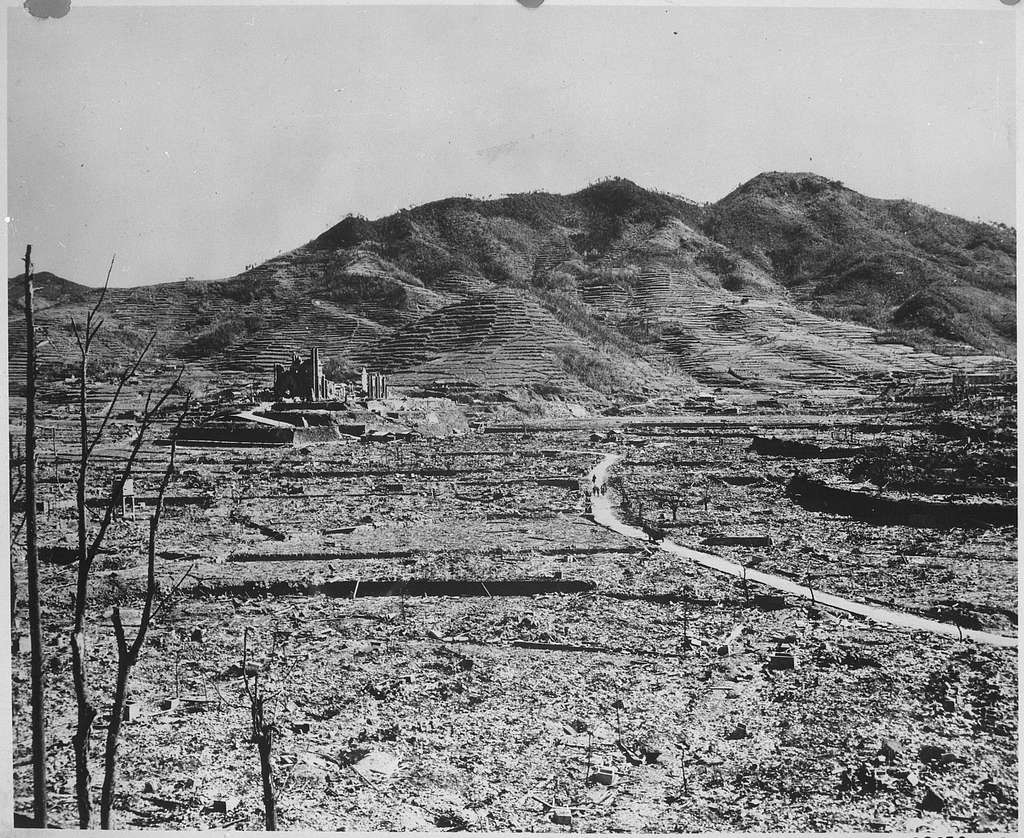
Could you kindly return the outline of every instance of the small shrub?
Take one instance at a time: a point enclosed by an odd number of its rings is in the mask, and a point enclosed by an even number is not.
[[[361,372],[362,366],[351,361],[345,358],[336,357],[327,359],[323,364],[322,369],[325,376],[332,381],[344,381],[353,379],[359,377]]]
[[[657,320],[646,318],[629,318],[618,322],[617,326],[618,330],[639,344],[656,344],[662,340],[664,329],[663,324]]]
[[[723,288],[734,293],[742,291],[746,287],[743,279],[741,275],[737,273],[733,273],[723,278],[722,283]]]
[[[570,274],[556,270],[536,278],[534,284],[542,288],[549,290],[565,292],[571,292],[576,290],[576,282],[574,277]]]
[[[179,354],[185,357],[200,357],[216,353],[228,347],[240,338],[253,334],[262,330],[266,324],[264,318],[253,315],[248,315],[241,317],[230,317],[219,321],[210,328],[196,336],[179,350]]]
[[[210,293],[218,292],[223,298],[228,299],[243,305],[263,300],[277,300],[277,287],[275,279],[262,277],[255,280],[248,278],[232,280],[210,284]]]
[[[638,267],[634,265],[629,265],[622,267],[607,267],[603,266],[595,268],[588,273],[590,277],[613,283],[626,290],[631,282],[635,280],[639,277],[640,271]]]
[[[567,372],[591,389],[601,392],[605,392],[616,389],[617,377],[611,364],[604,358],[592,351],[586,351],[573,344],[566,344],[555,349],[555,354]]]
[[[561,396],[564,392],[562,387],[556,384],[549,382],[537,382],[531,385],[531,390],[538,395],[545,398],[555,396]]]
[[[631,354],[636,354],[637,349],[628,338],[597,320],[589,309],[575,294],[543,289],[535,289],[535,293],[542,305],[566,326],[582,336],[590,339],[600,345],[612,345]]]

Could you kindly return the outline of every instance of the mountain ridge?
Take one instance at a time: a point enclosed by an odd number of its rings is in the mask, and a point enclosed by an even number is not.
[[[227,279],[109,290],[114,328],[130,344],[133,332],[159,329],[158,352],[227,372],[260,372],[295,349],[319,342],[342,364],[371,363],[416,386],[446,377],[509,390],[599,398],[626,393],[639,395],[704,386],[777,387],[836,386],[949,368],[953,358],[1011,358],[1015,349],[1015,230],[963,220],[908,201],[870,198],[812,173],[765,172],[711,204],[699,204],[614,177],[565,195],[531,191],[494,199],[446,198],[372,220],[351,215],[287,253]],[[65,319],[94,292],[49,282],[60,293],[41,318],[62,344],[58,313]],[[10,296],[11,356],[17,355],[17,306]]]

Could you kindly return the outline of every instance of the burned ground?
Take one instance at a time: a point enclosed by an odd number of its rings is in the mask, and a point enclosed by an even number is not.
[[[623,454],[607,489],[622,519],[659,522],[673,539],[855,598],[1015,636],[1016,530],[888,527],[803,509],[784,493],[794,469],[833,481],[849,479],[853,459],[792,460],[749,451],[753,434],[786,434],[784,410],[745,408],[714,423],[631,425],[626,419],[374,445],[353,441],[310,447],[182,447],[161,534],[158,570],[163,594],[182,582],[153,629],[130,687],[135,714],[124,728],[117,814],[119,826],[259,829],[263,825],[257,760],[242,689],[242,635],[251,627],[262,677],[277,694],[275,754],[281,825],[289,829],[445,829],[558,831],[550,805],[570,806],[573,829],[584,831],[1016,830],[1017,651],[892,628],[757,589],[601,527],[589,518],[589,472],[609,452]],[[54,819],[70,824],[74,816],[70,738],[74,722],[67,645],[71,569],[51,563],[42,567]],[[129,622],[140,601],[147,514],[116,522],[92,586],[94,679],[108,691],[114,654],[109,609],[118,604]],[[50,509],[40,518],[43,545],[60,548],[74,542],[68,473],[46,461],[48,440],[69,465],[74,441],[65,407],[51,405],[42,419],[41,472]],[[827,444],[919,447],[934,439],[930,416],[900,403],[886,407],[884,430],[834,436],[835,412],[820,407],[801,437]],[[15,806],[26,805],[30,784],[26,654],[13,664]],[[112,435],[90,488],[97,497],[131,434],[128,424]],[[148,445],[136,483],[145,497],[167,457],[166,446]],[[771,547],[699,545],[714,536],[771,536]],[[781,641],[793,648],[797,669],[773,669],[772,656]],[[616,783],[587,782],[587,764],[614,766]],[[16,580],[23,596],[24,563],[17,561]]]

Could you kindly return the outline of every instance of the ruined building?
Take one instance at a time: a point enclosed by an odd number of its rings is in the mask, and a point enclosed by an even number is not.
[[[368,372],[364,366],[361,373],[361,384],[362,390],[367,399],[385,399],[389,397],[389,388],[388,377],[382,373]]]
[[[274,374],[274,396],[279,399],[292,397],[314,402],[338,398],[340,394],[335,384],[327,379],[323,373],[319,348],[311,348],[309,359],[300,361],[298,355],[294,356],[290,367],[286,369],[282,364],[275,365]]]

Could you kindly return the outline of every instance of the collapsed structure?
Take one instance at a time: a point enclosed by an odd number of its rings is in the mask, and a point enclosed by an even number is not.
[[[344,384],[337,384],[327,379],[323,372],[319,349],[315,347],[310,350],[309,360],[301,361],[297,355],[293,356],[291,366],[287,369],[281,364],[275,365],[273,391],[276,399],[295,398],[309,402],[336,400],[344,401],[346,397],[346,388]]]
[[[177,441],[204,444],[255,445],[304,445],[334,441],[345,436],[360,438],[364,441],[382,442],[411,435],[409,428],[395,427],[385,416],[387,406],[369,404],[391,399],[388,375],[362,368],[359,380],[348,384],[329,380],[324,371],[320,348],[312,347],[304,360],[294,353],[290,366],[275,364],[272,387],[251,395],[252,405],[240,410],[238,406],[220,411],[196,426],[179,428],[172,434]],[[425,411],[421,419],[432,430],[443,425],[436,411]],[[397,415],[393,410],[387,415],[393,419]]]
[[[274,368],[273,396],[277,399],[294,398],[304,402],[347,401],[347,385],[330,381],[324,373],[319,348],[313,347],[307,360],[300,360],[299,355],[294,355],[289,368],[277,363]],[[390,395],[388,376],[382,373],[369,371],[363,366],[360,377],[361,394],[369,400],[387,399]]]
[[[388,377],[382,373],[368,372],[364,366],[361,373],[361,382],[362,392],[368,400],[381,399],[385,399],[389,397],[389,388]]]

